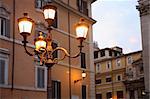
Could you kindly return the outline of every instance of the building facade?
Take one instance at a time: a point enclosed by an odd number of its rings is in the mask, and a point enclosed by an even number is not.
[[[126,70],[126,71],[123,82],[126,88],[126,93],[128,93],[128,99],[146,99],[144,98],[145,96],[145,90],[144,79],[144,75],[143,62],[142,58],[141,58],[137,60],[132,63],[132,66],[127,69]]]
[[[115,47],[113,48],[109,48],[101,49],[97,50],[97,53],[99,57],[95,57],[95,62],[94,60],[96,74],[95,75],[96,93],[96,99],[131,99],[133,98],[129,98],[129,93],[127,93],[125,84],[123,82],[125,79],[125,75],[129,68],[133,66],[133,64],[132,63],[140,58],[141,58],[141,51],[134,52],[126,54],[124,54],[122,53],[122,49],[119,47]],[[134,98],[137,99],[139,98]],[[95,52],[94,55],[95,56]]]
[[[0,3],[0,99],[47,99],[47,68],[44,66],[40,66],[38,60],[35,56],[33,57],[28,56],[25,52],[23,46],[21,42],[22,38],[19,33],[17,19],[23,16],[23,13],[28,13],[29,17],[33,19],[35,22],[33,31],[31,35],[28,39],[29,43],[28,42],[27,49],[33,53],[34,47],[34,39],[38,34],[41,30],[46,36],[47,31],[46,27],[47,25],[44,20],[43,13],[41,9],[44,4],[51,3],[57,7],[57,14],[55,18],[55,23],[53,24],[52,31],[54,47],[59,46],[63,47],[68,50],[71,55],[75,55],[78,51],[78,47],[79,43],[76,39],[75,34],[74,24],[78,22],[80,18],[84,18],[89,25],[89,30],[87,38],[84,44],[83,52],[81,56],[75,59],[66,58],[62,61],[52,67],[52,75],[50,75],[52,79],[52,97],[55,99],[94,99],[95,97],[94,69],[93,62],[93,47],[92,25],[96,22],[91,17],[91,5],[95,0],[20,0],[1,0]],[[81,74],[83,70],[87,73],[87,77],[83,80],[76,83],[74,81],[82,78]],[[61,58],[61,53],[58,52],[56,56]]]
[[[144,74],[145,80],[145,85],[146,99],[150,99],[150,78],[149,74],[150,70],[150,45],[149,47],[150,43],[150,20],[149,21],[150,17],[150,1],[148,0],[138,0],[139,4],[137,7],[137,8],[139,11],[140,18],[141,24],[141,29],[142,41],[143,57],[144,70],[145,76]]]

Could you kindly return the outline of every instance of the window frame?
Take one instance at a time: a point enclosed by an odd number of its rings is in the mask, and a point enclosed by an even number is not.
[[[87,99],[87,86],[86,85],[82,85],[81,89],[82,95],[82,99]]]
[[[105,79],[106,83],[111,83],[112,81],[112,77],[111,76],[107,76]],[[110,79],[110,81],[107,81],[107,79]]]
[[[82,68],[86,69],[86,53],[82,52],[81,53],[80,57],[81,61],[80,59],[81,67]]]
[[[106,95],[106,99],[111,99],[112,97],[112,92],[107,92]],[[111,97],[110,98],[110,96],[111,96]]]
[[[116,65],[117,67],[121,67],[121,59],[119,58],[117,59],[116,60]],[[118,62],[119,60],[119,64]]]
[[[96,65],[96,73],[100,73],[101,69],[101,65],[102,64],[98,63]]]
[[[61,82],[60,81],[52,80],[52,98],[55,99],[61,99]]]
[[[42,66],[36,65],[35,68],[35,87],[38,89],[42,89],[47,90],[47,71],[48,73],[47,68],[46,66]],[[45,70],[44,71],[44,87],[42,88],[38,87],[38,68]]]
[[[95,84],[101,84],[102,83],[102,79],[96,79],[95,82]]]
[[[8,70],[9,60],[9,56],[6,54],[0,53],[0,60],[4,60],[5,62],[5,67],[4,72],[5,70],[4,74],[5,72],[4,79],[4,83],[2,84],[1,82],[0,85],[8,85]]]
[[[111,61],[107,61],[106,64],[106,70],[110,70],[112,68],[111,65]],[[109,63],[109,67],[108,69],[108,65]]]
[[[130,65],[131,65],[133,61],[132,56],[128,56],[127,59],[127,64]],[[130,59],[130,60],[129,61],[129,59]]]
[[[99,54],[98,56],[99,52],[100,51],[94,51],[94,59],[95,59],[99,58]]]
[[[0,13],[0,36],[10,38],[10,28],[11,30],[10,25],[10,20],[9,16],[10,12],[6,9],[8,8],[6,8],[2,6],[2,8],[0,5],[0,10],[3,10],[1,12],[3,13]],[[5,21],[3,27],[3,34],[1,28],[2,26],[2,22],[1,24],[2,21],[1,20]]]
[[[85,0],[76,0],[77,10],[82,13],[88,16],[89,16],[88,2]]]
[[[122,74],[118,74],[117,73],[116,78],[117,83],[118,81],[122,81]],[[118,76],[120,76],[120,80],[118,80]]]

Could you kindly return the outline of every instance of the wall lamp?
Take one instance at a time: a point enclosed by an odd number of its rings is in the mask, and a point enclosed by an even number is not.
[[[84,71],[82,71],[82,79],[74,80],[74,83],[76,83],[80,81],[84,80],[84,79],[86,76],[86,72]]]
[[[34,39],[34,46],[35,44],[34,54],[33,54],[28,51],[26,46],[28,42],[27,39],[27,37],[31,35],[32,31],[32,29],[34,22],[31,18],[29,18],[27,13],[24,13],[24,17],[18,19],[18,26],[20,31],[20,35],[24,36],[23,37],[23,41],[22,42],[25,50],[28,55],[31,56],[37,55],[40,60],[40,64],[43,65],[44,63],[47,67],[51,67],[59,61],[63,60],[66,56],[68,57],[75,58],[79,56],[82,51],[83,46],[83,42],[86,38],[86,37],[88,30],[89,26],[88,25],[85,21],[86,20],[82,19],[76,24],[75,23],[75,27],[77,38],[78,41],[79,39],[79,51],[76,55],[72,56],[70,56],[70,55],[66,49],[62,47],[58,47],[54,49],[52,47],[52,35],[51,31],[52,29],[51,27],[55,19],[55,15],[57,8],[53,5],[45,5],[43,8],[44,18],[45,16],[45,21],[48,23],[48,27],[47,28],[48,32],[46,37],[43,37],[42,32],[40,32],[38,37]],[[53,53],[58,50],[64,53],[64,55],[62,57],[58,58],[53,57]]]

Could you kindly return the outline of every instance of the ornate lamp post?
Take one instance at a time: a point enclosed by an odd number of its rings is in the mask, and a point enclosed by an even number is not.
[[[48,70],[47,79],[47,99],[51,99],[52,98],[51,91],[52,93],[51,86],[51,67],[55,64],[62,60],[66,57],[68,57],[75,58],[79,56],[82,51],[83,46],[83,42],[86,38],[86,37],[88,30],[89,27],[87,23],[85,23],[84,19],[81,19],[80,22],[75,25],[76,26],[76,30],[77,40],[79,40],[80,43],[78,47],[79,47],[79,52],[74,56],[70,56],[70,55],[65,48],[61,47],[56,47],[54,50],[52,47],[52,38],[51,29],[52,31],[51,25],[52,25],[54,21],[55,15],[57,8],[55,6],[51,5],[46,5],[43,7],[43,11],[45,19],[45,20],[48,24],[47,30],[48,30],[47,36],[45,38],[42,36],[42,32],[40,32],[40,35],[33,41],[35,41],[34,45],[35,44],[34,54],[31,54],[27,49],[26,44],[28,43],[27,38],[32,33],[32,29],[34,22],[31,18],[29,18],[27,13],[24,13],[24,17],[18,19],[18,24],[20,32],[20,36],[21,34],[23,37],[23,41],[22,41],[24,48],[26,52],[29,56],[32,56],[37,55],[40,60],[40,64],[46,66]],[[58,50],[62,50],[60,51],[64,53],[64,56],[60,58],[55,58],[53,55],[54,52]]]

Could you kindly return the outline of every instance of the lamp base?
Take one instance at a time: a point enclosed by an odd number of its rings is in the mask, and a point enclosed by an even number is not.
[[[20,33],[23,37],[26,36],[30,36],[30,33],[26,32],[22,32]]]

